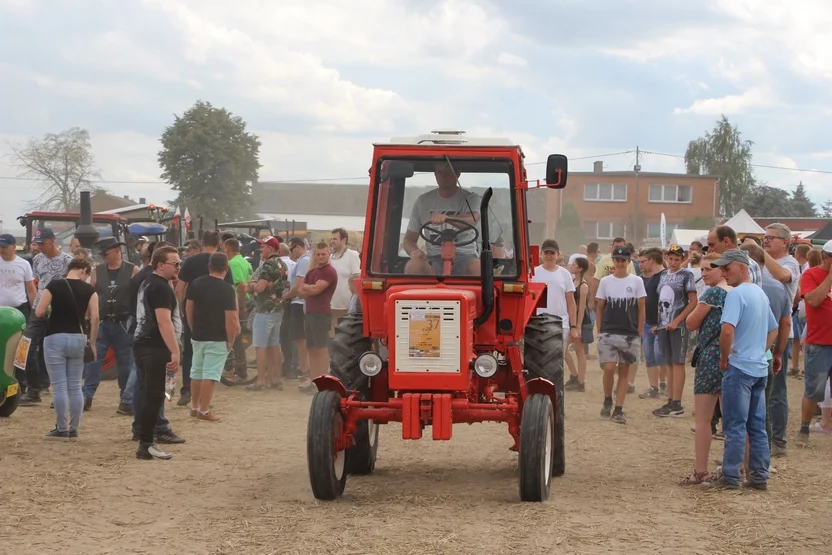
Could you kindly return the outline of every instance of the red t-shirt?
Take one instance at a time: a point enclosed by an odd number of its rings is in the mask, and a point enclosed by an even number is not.
[[[807,329],[806,344],[832,346],[832,293],[831,291],[819,306],[813,307],[805,303]],[[819,265],[803,272],[800,283],[800,290],[803,295],[817,288],[830,274]]]
[[[324,266],[315,268],[307,272],[304,279],[305,284],[313,285],[319,280],[327,281],[328,285],[320,294],[305,298],[306,310],[306,314],[331,314],[331,301],[336,289],[338,278],[337,270],[330,263]]]

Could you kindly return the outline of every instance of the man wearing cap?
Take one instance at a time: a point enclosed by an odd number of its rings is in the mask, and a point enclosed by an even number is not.
[[[55,279],[61,279],[66,275],[69,262],[73,259],[71,254],[62,252],[55,241],[55,236],[52,230],[48,228],[41,228],[35,231],[34,242],[40,252],[32,260],[32,267],[33,275],[37,282],[37,293],[24,335],[31,340],[30,350],[26,365],[27,388],[20,401],[21,407],[41,403],[40,392],[49,388],[49,381],[43,356],[43,338],[48,322],[48,318],[38,318],[35,314],[36,307],[42,293],[48,284]]]
[[[198,278],[209,274],[209,264],[211,255],[220,249],[220,233],[215,230],[205,230],[203,234],[201,245],[202,251],[187,256],[181,266],[176,287],[176,295],[181,307],[186,307],[187,286]],[[187,317],[182,317],[184,330],[181,361],[182,365],[182,386],[180,390],[180,398],[177,402],[177,406],[187,406],[190,402],[190,387],[191,379],[190,374],[193,357],[193,351],[191,341],[191,332]],[[233,278],[230,272],[226,272],[224,280],[234,287]]]
[[[15,308],[21,312],[28,321],[30,313],[30,308],[34,303],[37,292],[30,263],[16,255],[16,239],[10,234],[2,234],[0,238],[0,306]],[[15,367],[15,372],[18,377],[18,381],[24,384],[26,383],[24,372]]]
[[[745,485],[757,489],[766,489],[769,476],[770,454],[766,425],[766,403],[765,394],[768,372],[766,352],[775,342],[779,326],[771,310],[768,298],[761,288],[753,285],[749,272],[749,257],[740,249],[729,249],[719,259],[710,263],[714,267],[722,268],[727,284],[733,287],[726,295],[722,316],[722,327],[719,341],[720,349],[720,368],[723,372],[722,389],[722,407],[725,437],[723,464],[723,475],[710,484],[715,488],[736,489],[740,484],[740,473],[746,450],[746,435],[749,442],[749,459],[747,480]],[[780,359],[774,359],[773,371],[779,371]]]
[[[459,172],[453,169],[445,162],[436,164],[434,174],[438,187],[418,197],[414,203],[403,242],[404,249],[410,257],[404,271],[408,274],[441,274],[443,270],[443,262],[441,256],[441,245],[426,244],[426,252],[420,249],[417,245],[423,225],[429,224],[435,228],[444,228],[448,226],[458,229],[466,229],[456,237],[455,242],[462,243],[471,240],[475,235],[473,230],[455,222],[446,222],[447,219],[460,220],[479,229],[481,199],[477,194],[461,188],[458,182]],[[457,247],[452,269],[452,275],[480,275],[479,246],[474,241],[467,245]],[[431,232],[425,231],[426,236]]]
[[[628,272],[628,267],[631,263],[631,255],[628,248],[621,246],[615,248],[611,255],[613,262],[613,273],[600,279],[596,297],[596,319],[598,330],[598,356],[604,372],[603,377],[604,401],[600,417],[609,418],[615,423],[625,424],[627,420],[623,412],[623,405],[627,394],[628,386],[627,381],[631,365],[636,363],[641,350],[641,335],[644,328],[645,316],[645,299],[646,295],[643,279]],[[616,373],[618,380],[614,411],[612,396]]]
[[[113,348],[118,368],[118,383],[120,391],[120,400],[117,410],[117,414],[132,415],[132,394],[127,385],[133,363],[130,331],[132,324],[131,291],[131,279],[140,269],[136,266],[123,260],[121,248],[127,246],[113,237],[107,237],[96,243],[104,263],[97,265],[91,276],[90,283],[95,289],[99,299],[99,315],[100,321],[96,344],[97,359],[85,366],[83,393],[85,410],[90,410],[95,393],[100,383],[102,370],[102,362],[108,350]]]
[[[657,343],[662,352],[662,357],[668,365],[668,388],[669,398],[667,404],[653,411],[654,415],[661,417],[680,417],[685,414],[681,402],[685,381],[685,362],[688,345],[689,335],[686,325],[686,318],[697,306],[697,295],[694,277],[691,271],[682,267],[685,257],[685,250],[676,244],[669,248],[666,257],[669,269],[662,274],[657,286],[659,295],[656,335]]]
[[[808,446],[810,425],[818,403],[824,400],[828,380],[832,377],[832,270],[832,241],[827,241],[822,248],[822,264],[806,270],[802,275],[800,283],[800,291],[806,304],[806,347],[804,369],[804,393],[801,408],[801,427],[796,441],[798,445]]]
[[[280,331],[284,314],[284,306],[282,298],[288,279],[288,270],[278,253],[280,242],[274,237],[268,237],[259,241],[261,264],[254,273],[248,285],[248,292],[254,295],[254,314],[252,334],[252,342],[257,354],[257,382],[251,385],[250,389],[258,389],[273,386],[282,390],[282,355],[280,343]]]

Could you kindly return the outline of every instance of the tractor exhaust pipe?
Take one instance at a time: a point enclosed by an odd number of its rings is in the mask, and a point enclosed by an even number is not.
[[[482,294],[483,313],[474,320],[474,328],[479,327],[485,323],[490,317],[493,311],[495,299],[494,292],[493,259],[489,234],[489,216],[488,208],[493,192],[493,188],[488,188],[485,192],[482,198],[480,208],[480,222],[482,243],[481,262]]]
[[[91,195],[90,191],[80,191],[80,219],[79,224],[75,232],[75,237],[77,237],[82,247],[86,249],[91,249],[97,241],[99,237],[99,233],[93,224],[91,205]]]

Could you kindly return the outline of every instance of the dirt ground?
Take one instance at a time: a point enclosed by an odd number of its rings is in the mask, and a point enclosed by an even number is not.
[[[542,505],[518,502],[516,454],[509,452],[510,438],[504,425],[455,426],[451,442],[401,441],[399,425],[382,426],[377,472],[369,477],[349,477],[343,500],[317,503],[309,490],[305,451],[306,425],[309,399],[288,382],[286,391],[249,392],[220,386],[215,409],[226,418],[219,424],[191,420],[185,408],[170,406],[167,411],[175,431],[187,439],[170,461],[139,461],[134,458],[135,444],[129,440],[131,418],[116,415],[116,383],[104,382],[91,412],[85,413],[79,443],[48,443],[40,438],[54,423],[48,396],[41,407],[20,407],[12,418],[0,420],[0,536],[5,554],[135,554],[379,554],[604,553],[813,554],[828,550],[832,508],[832,437],[817,437],[811,449],[792,448],[786,458],[774,460],[779,473],[771,480],[769,492],[715,492],[680,487],[674,483],[692,468],[691,399],[686,399],[686,417],[660,420],[649,413],[658,403],[628,395],[626,427],[599,418],[601,387],[597,363],[591,360],[586,393],[567,394],[567,475],[554,480],[552,498]],[[801,382],[790,378],[791,432],[795,432]],[[722,442],[714,442],[711,459],[721,457]],[[639,375],[637,390],[646,386],[646,376]]]

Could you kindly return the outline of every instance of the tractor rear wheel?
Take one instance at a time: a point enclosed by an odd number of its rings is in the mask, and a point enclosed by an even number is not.
[[[333,500],[341,496],[344,490],[347,474],[346,467],[347,449],[336,450],[336,446],[341,443],[344,430],[340,406],[341,398],[337,392],[325,390],[317,392],[313,398],[310,409],[307,434],[307,456],[308,468],[313,494],[318,500]]]
[[[554,452],[554,413],[550,397],[544,394],[534,394],[529,396],[523,406],[522,411],[519,452],[519,483],[520,497],[522,501],[539,502],[547,500],[550,493]]]
[[[330,374],[342,381],[348,390],[361,390],[368,384],[368,377],[361,372],[359,366],[359,360],[362,354],[372,349],[372,341],[364,336],[363,323],[363,313],[358,312],[346,314],[339,319],[330,347]]]
[[[564,422],[565,418],[564,403],[564,346],[563,323],[559,317],[548,314],[540,314],[531,318],[525,330],[524,341],[524,366],[528,373],[530,378],[543,378],[552,382],[555,386],[557,394],[555,428],[555,438],[553,472],[553,476],[562,476],[565,471],[565,435]]]
[[[355,445],[347,449],[347,468],[349,473],[355,475],[370,475],[374,470],[376,461],[378,446],[379,425],[371,420],[362,420],[357,423],[356,433],[354,434]]]

